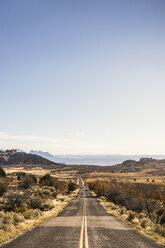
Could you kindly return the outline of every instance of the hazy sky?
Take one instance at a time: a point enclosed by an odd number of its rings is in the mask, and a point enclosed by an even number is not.
[[[18,148],[26,150],[34,149],[47,151],[57,154],[105,154],[109,153],[136,154],[165,154],[165,0],[159,0],[15,0],[0,0],[0,114],[0,148]]]

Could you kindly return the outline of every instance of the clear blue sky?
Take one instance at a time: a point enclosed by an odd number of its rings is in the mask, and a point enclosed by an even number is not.
[[[77,154],[81,153],[88,154],[105,154],[109,153],[136,154],[156,154],[165,153],[165,19],[165,0],[159,0],[44,0],[0,0],[0,104],[1,108],[0,129],[0,148],[7,148],[18,147],[27,151],[31,149],[39,149],[57,154]]]

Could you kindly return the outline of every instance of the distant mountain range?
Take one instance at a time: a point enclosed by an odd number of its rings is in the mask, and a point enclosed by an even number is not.
[[[34,154],[30,154],[23,152],[19,152],[15,149],[11,149],[13,150],[0,151],[0,165],[5,166],[15,166],[15,165],[19,166],[34,167],[38,166],[46,168],[53,168],[63,166],[40,156]]]
[[[58,160],[58,156],[56,161],[56,157],[53,155],[47,152],[38,151],[32,150],[28,153],[30,154],[34,154],[42,157],[54,162],[57,162]]]
[[[129,156],[129,159],[126,160],[127,156],[117,155],[93,155],[89,156],[85,155],[77,156],[79,155],[71,156],[54,156],[50,153],[38,151],[31,151],[31,153],[19,152],[15,149],[10,150],[5,150],[7,151],[0,150],[0,166],[5,167],[22,167],[26,168],[41,167],[46,169],[67,170],[65,171],[72,170],[77,170],[81,173],[98,172],[124,173],[133,172],[142,172],[146,174],[161,176],[165,175],[165,160],[160,154],[161,161],[156,158],[146,157],[140,158],[138,162],[137,160],[140,156]],[[108,163],[112,163],[112,161],[114,165],[106,166],[103,164]],[[65,160],[69,165],[62,164]],[[57,162],[50,161],[50,159],[54,160]],[[119,159],[123,161],[125,162],[119,162]],[[96,166],[100,164],[103,166]]]
[[[31,154],[35,154],[41,156],[54,162],[59,163],[71,165],[100,165],[105,166],[119,164],[127,160],[133,160],[137,161],[141,158],[143,157],[147,157],[157,159],[165,159],[165,155],[119,155],[121,154],[115,155],[71,155],[53,155],[47,152],[31,150],[30,153]]]

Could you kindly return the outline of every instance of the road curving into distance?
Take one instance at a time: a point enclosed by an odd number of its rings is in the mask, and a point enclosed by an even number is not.
[[[141,234],[135,230],[129,227],[121,221],[112,215],[106,212],[97,199],[94,198],[89,191],[85,189],[81,182],[81,188],[79,194],[76,199],[72,200],[68,205],[57,217],[53,217],[42,223],[38,226],[32,230],[22,235],[8,244],[1,246],[4,248],[162,248],[165,246],[158,245],[151,239]]]

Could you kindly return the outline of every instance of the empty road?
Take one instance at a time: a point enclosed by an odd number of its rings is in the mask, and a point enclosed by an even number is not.
[[[91,193],[82,188],[79,193],[78,197],[70,202],[68,206],[56,217],[51,218],[44,222],[34,229],[22,235],[8,244],[1,247],[6,248],[109,248],[163,248],[164,246],[157,245],[154,241],[142,235],[136,231],[132,229],[112,215],[107,213],[100,204],[99,201],[91,196]]]

